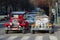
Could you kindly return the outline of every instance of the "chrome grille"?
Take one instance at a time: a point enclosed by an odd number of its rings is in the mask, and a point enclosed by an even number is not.
[[[12,26],[19,26],[19,24],[17,23],[19,23],[17,19],[14,19],[12,23]]]

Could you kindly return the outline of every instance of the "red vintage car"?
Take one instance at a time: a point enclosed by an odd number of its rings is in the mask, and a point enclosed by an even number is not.
[[[29,28],[28,27],[29,23],[26,21],[25,20],[25,12],[12,12],[10,18],[9,22],[4,24],[4,25],[6,28],[5,32],[7,33],[11,30],[22,30],[23,34],[24,33],[27,31],[25,30]]]

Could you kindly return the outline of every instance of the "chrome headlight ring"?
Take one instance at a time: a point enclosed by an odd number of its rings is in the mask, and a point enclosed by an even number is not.
[[[12,25],[11,21],[10,24],[11,25]]]

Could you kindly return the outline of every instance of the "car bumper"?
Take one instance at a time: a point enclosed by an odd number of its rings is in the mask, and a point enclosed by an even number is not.
[[[5,27],[5,30],[23,30],[23,28],[21,27],[17,28],[19,27],[15,28],[13,28]]]
[[[31,27],[31,30],[51,30],[53,28],[48,26],[46,27]]]

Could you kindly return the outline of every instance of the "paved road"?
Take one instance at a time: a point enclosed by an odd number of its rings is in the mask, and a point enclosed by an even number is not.
[[[56,36],[50,35],[45,35],[47,34],[43,35],[37,34],[30,35],[32,34],[17,34],[19,35],[15,34],[12,34],[8,35],[0,35],[0,40],[58,40],[58,37]]]
[[[60,40],[60,27],[55,27],[54,29],[55,33],[53,34],[49,34],[48,32],[44,33],[40,33],[42,32],[34,34],[29,33],[25,34],[14,32],[8,33],[10,34],[5,34],[5,28],[3,27],[1,28],[0,29],[0,40]],[[4,24],[0,24],[2,26]]]

